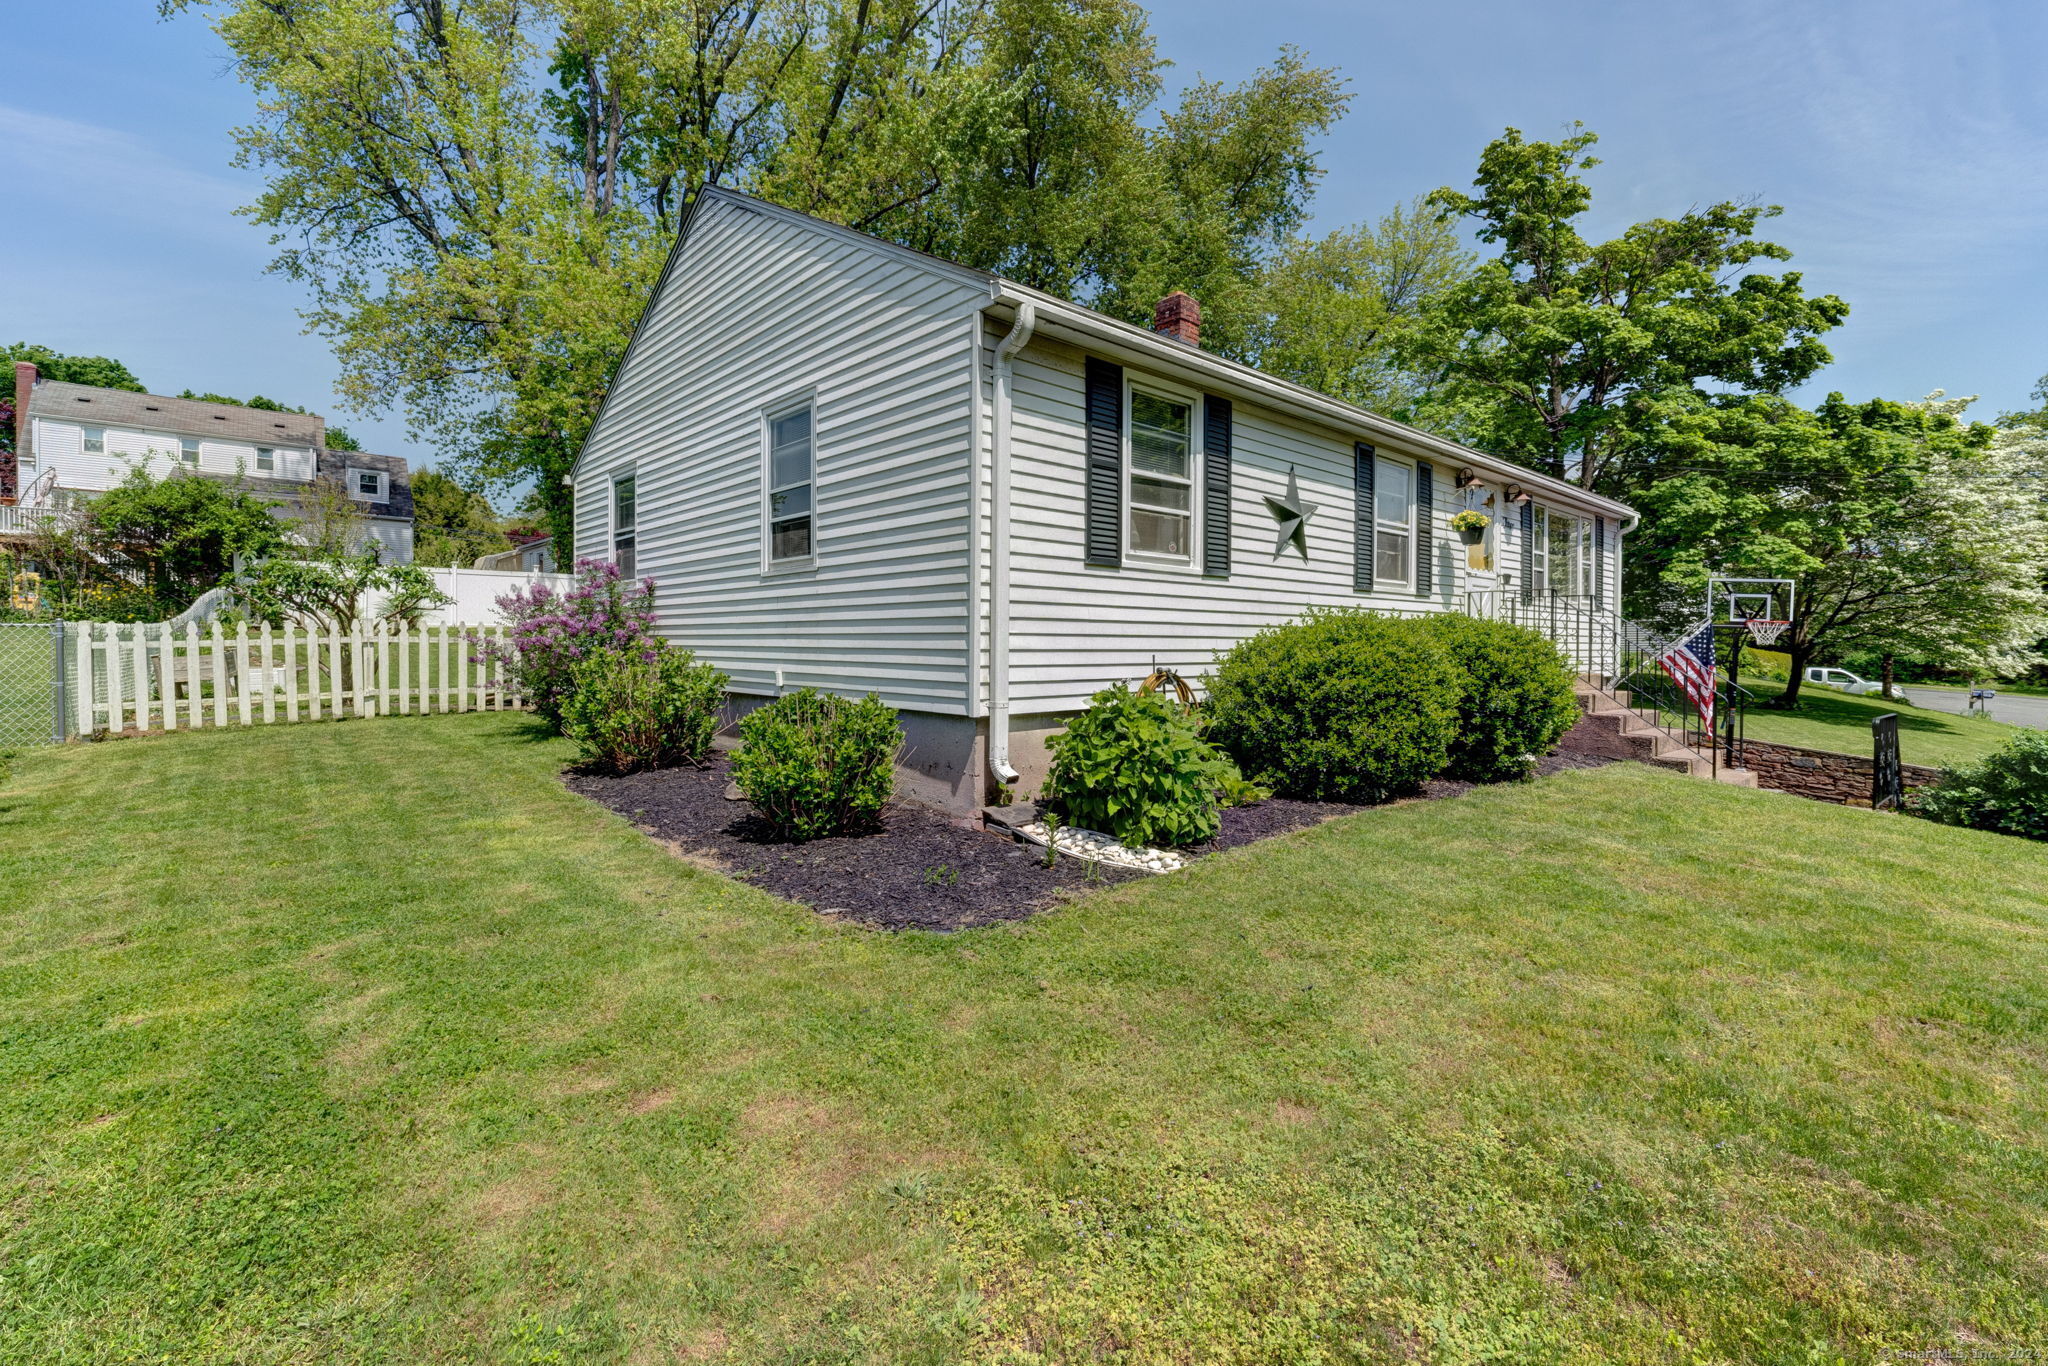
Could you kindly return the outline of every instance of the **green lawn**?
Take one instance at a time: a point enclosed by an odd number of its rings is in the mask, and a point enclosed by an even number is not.
[[[680,860],[556,782],[567,749],[514,714],[479,714],[173,735],[27,753],[0,808],[0,1361],[69,1362],[1868,1362],[1899,1352],[2048,1343],[2048,846],[1677,778],[1633,764],[1364,814],[1109,891],[1021,925],[936,937],[839,927]]]
[[[1856,696],[1807,684],[1801,689],[1799,710],[1786,712],[1752,704],[1745,718],[1745,735],[1753,739],[1866,756],[1871,755],[1871,721],[1886,712],[1898,712],[1901,759],[1905,762],[1933,766],[1975,761],[1998,749],[2025,728],[1981,718],[1972,718],[1874,697]],[[1761,701],[1779,697],[1785,684],[1764,680],[1742,682]]]

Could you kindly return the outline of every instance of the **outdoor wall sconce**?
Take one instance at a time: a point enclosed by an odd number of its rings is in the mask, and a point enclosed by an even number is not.
[[[1530,493],[1518,484],[1510,483],[1505,487],[1504,495],[1509,502],[1518,505],[1529,503],[1531,497]]]
[[[1458,489],[1463,489],[1477,482],[1476,472],[1469,467],[1458,469],[1454,477],[1454,486]]]

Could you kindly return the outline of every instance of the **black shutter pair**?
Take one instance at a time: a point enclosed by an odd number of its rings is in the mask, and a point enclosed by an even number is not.
[[[1123,368],[1091,357],[1085,364],[1086,454],[1085,489],[1085,559],[1090,565],[1120,567],[1123,525]],[[1227,578],[1231,569],[1231,504],[1233,425],[1231,402],[1208,394],[1203,401],[1203,573]]]

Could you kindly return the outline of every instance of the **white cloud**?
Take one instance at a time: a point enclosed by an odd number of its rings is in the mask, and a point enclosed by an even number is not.
[[[49,211],[147,223],[155,231],[214,241],[229,240],[245,247],[252,241],[252,229],[233,214],[253,196],[250,185],[181,164],[174,155],[129,132],[0,104],[0,144],[9,148],[11,164]]]

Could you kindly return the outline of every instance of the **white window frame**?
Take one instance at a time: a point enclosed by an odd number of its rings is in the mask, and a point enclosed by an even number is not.
[[[1592,545],[1592,518],[1563,509],[1535,503],[1532,518],[1534,586],[1542,596],[1592,597],[1595,568]],[[1555,588],[1551,575],[1554,565],[1551,537],[1554,522],[1561,518],[1567,525],[1564,541],[1566,590],[1561,594]]]
[[[619,568],[622,578],[635,579],[640,577],[637,559],[637,467],[629,465],[611,475],[607,485],[607,520],[609,532],[609,546],[612,563]],[[632,483],[633,525],[622,527],[619,520],[620,486],[627,483]],[[634,563],[629,567],[620,561],[620,548],[622,541],[631,548]]]
[[[106,428],[91,426],[81,426],[81,452],[89,454],[106,454]]]
[[[195,470],[200,468],[202,457],[201,444],[198,438],[182,437],[177,439],[178,447],[175,458],[182,467]]]
[[[258,446],[256,450],[256,472],[261,473],[275,475],[277,471],[277,453],[276,448]],[[265,467],[265,460],[268,456],[268,468]]]
[[[765,575],[814,570],[819,560],[821,513],[819,491],[820,439],[819,406],[815,389],[807,389],[761,407],[758,414],[760,461],[759,527],[761,572]],[[773,484],[774,423],[807,408],[810,420],[809,507],[810,533],[809,554],[778,559],[774,554],[773,523],[778,519],[773,514],[773,495],[780,489],[798,486]]]
[[[1374,585],[1388,584],[1412,590],[1414,585],[1418,475],[1415,462],[1376,452],[1373,487],[1371,549]],[[1382,486],[1379,472],[1383,466],[1405,469],[1407,477],[1406,515],[1402,521],[1384,520],[1379,514],[1379,503]],[[1401,558],[1402,572],[1398,578],[1379,574],[1379,536],[1382,530],[1404,536],[1406,548]]]
[[[387,472],[365,467],[348,467],[345,474],[348,496],[355,501],[374,503],[387,501],[390,490],[389,476]],[[373,495],[360,492],[360,478],[365,474],[374,476],[377,481],[377,489]]]
[[[1124,378],[1121,448],[1121,536],[1124,562],[1133,566],[1185,571],[1199,574],[1201,567],[1197,549],[1202,543],[1202,479],[1205,462],[1203,413],[1200,395],[1180,385],[1146,376],[1134,377],[1127,371]],[[1173,477],[1136,469],[1132,456],[1132,430],[1134,419],[1134,393],[1141,391],[1189,408],[1188,474],[1186,482],[1189,493],[1187,554],[1179,556],[1137,552],[1133,518],[1137,505],[1132,493],[1134,478],[1141,473],[1146,477],[1169,480]]]

